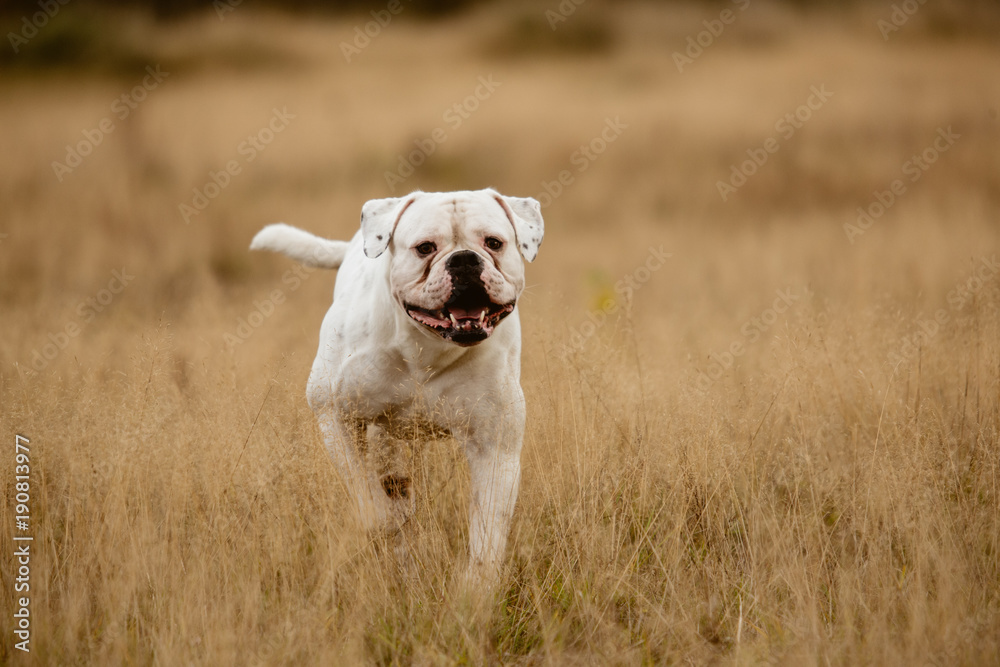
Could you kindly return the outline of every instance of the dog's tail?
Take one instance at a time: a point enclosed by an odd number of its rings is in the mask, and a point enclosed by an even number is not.
[[[267,250],[284,254],[307,266],[328,269],[336,269],[340,267],[344,259],[348,246],[348,242],[324,239],[305,231],[283,223],[276,223],[265,227],[252,239],[250,250]]]

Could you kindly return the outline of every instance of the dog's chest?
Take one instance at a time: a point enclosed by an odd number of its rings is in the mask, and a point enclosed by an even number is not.
[[[398,353],[372,351],[348,356],[341,366],[339,377],[333,384],[337,400],[342,410],[365,420],[376,420],[387,414],[404,429],[446,429],[456,405],[462,403],[462,396],[456,390],[456,383],[462,375],[447,367],[442,369],[411,362]]]

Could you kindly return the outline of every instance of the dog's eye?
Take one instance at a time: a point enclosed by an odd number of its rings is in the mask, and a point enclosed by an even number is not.
[[[432,253],[436,250],[436,244],[427,240],[426,242],[421,243],[415,247],[416,252],[421,256],[426,256]]]
[[[495,237],[487,237],[485,240],[485,244],[487,248],[491,250],[496,251],[500,250],[504,246],[503,241]]]

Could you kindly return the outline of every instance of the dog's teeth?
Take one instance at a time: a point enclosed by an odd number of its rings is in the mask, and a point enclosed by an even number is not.
[[[456,318],[454,314],[449,313],[449,316],[452,323],[453,327],[458,328],[458,323]]]
[[[480,328],[482,327],[486,316],[486,312],[485,310],[481,312],[478,320],[478,324]]]

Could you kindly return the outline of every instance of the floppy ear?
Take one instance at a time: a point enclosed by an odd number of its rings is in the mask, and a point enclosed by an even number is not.
[[[504,210],[514,229],[518,248],[525,260],[532,262],[535,258],[544,235],[544,225],[539,202],[533,198],[510,197],[491,191],[494,197]]]
[[[415,199],[419,193],[415,192],[405,197],[376,199],[370,200],[363,205],[361,216],[361,227],[364,250],[367,257],[372,258],[377,258],[386,250],[396,226],[403,213]]]

